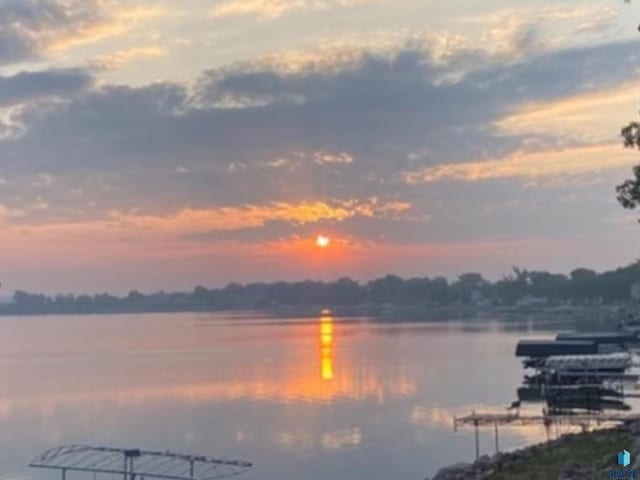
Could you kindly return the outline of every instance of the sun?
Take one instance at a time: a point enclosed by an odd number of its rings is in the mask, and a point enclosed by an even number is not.
[[[316,243],[317,247],[321,248],[325,248],[329,247],[331,243],[331,239],[327,237],[322,235],[318,235],[316,239]]]

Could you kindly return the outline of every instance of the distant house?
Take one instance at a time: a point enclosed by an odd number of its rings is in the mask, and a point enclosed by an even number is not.
[[[631,285],[630,290],[630,297],[636,300],[640,300],[640,282],[636,282]]]
[[[484,299],[484,296],[480,290],[474,289],[471,293],[471,302],[475,304],[481,303]]]
[[[471,292],[471,304],[477,307],[491,307],[494,303],[494,299],[488,298],[484,296],[482,292],[476,289]]]
[[[547,306],[549,303],[548,299],[543,297],[536,297],[532,295],[526,295],[516,301],[516,307],[521,307],[526,308]]]

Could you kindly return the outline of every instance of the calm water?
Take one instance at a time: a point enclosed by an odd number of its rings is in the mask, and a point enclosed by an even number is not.
[[[474,457],[472,431],[453,433],[452,417],[476,409],[501,407],[513,401],[523,372],[513,353],[518,338],[550,335],[545,331],[531,332],[531,324],[471,323],[390,324],[335,318],[284,320],[280,321],[206,314],[58,317],[0,319],[0,479],[60,478],[24,467],[36,453],[59,444],[76,443],[175,450],[245,459],[256,463],[252,471],[240,478],[280,480],[319,479],[363,480],[422,479],[444,465]],[[539,428],[503,430],[501,441],[507,449],[543,439],[545,433]],[[491,452],[494,444],[491,431],[482,435],[483,451]]]

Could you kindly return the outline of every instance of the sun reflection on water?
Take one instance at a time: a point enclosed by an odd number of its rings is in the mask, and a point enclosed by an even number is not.
[[[334,379],[334,362],[333,339],[333,318],[329,315],[323,315],[320,320],[320,349],[321,377],[325,381],[330,381]]]

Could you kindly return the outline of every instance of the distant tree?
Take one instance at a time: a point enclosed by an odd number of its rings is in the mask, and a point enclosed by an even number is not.
[[[458,282],[464,285],[474,288],[479,288],[486,283],[485,279],[483,277],[480,273],[466,273],[459,276]]]
[[[450,300],[450,286],[448,280],[444,277],[435,277],[431,282],[429,289],[429,298],[433,303],[443,305],[448,304]]]
[[[329,303],[336,305],[354,305],[363,303],[366,297],[366,293],[357,282],[348,277],[344,277],[335,282],[331,283],[326,287]]]
[[[616,187],[617,195],[618,200],[624,208],[633,209],[640,205],[640,164],[633,167],[633,174],[634,178],[627,180]],[[633,122],[621,130],[621,134],[624,140],[624,146],[628,148],[633,148],[640,149],[640,122]]]
[[[466,273],[459,276],[458,280],[452,284],[452,295],[455,299],[457,301],[467,304],[472,301],[474,293],[481,293],[487,283],[481,274],[477,273]]]
[[[584,268],[580,268],[571,272],[570,275],[571,280],[575,282],[590,281],[597,277],[597,273],[593,270]]]
[[[291,290],[289,284],[285,282],[276,282],[278,283],[271,284],[268,290],[267,296],[268,298],[268,302],[274,304],[290,304],[291,294]]]
[[[618,200],[623,207],[629,209],[634,209],[640,205],[640,164],[633,167],[633,178],[626,181],[616,187],[617,195]],[[640,149],[640,122],[632,122],[621,130],[621,135],[624,141],[624,146],[628,148],[635,148]],[[631,3],[631,0],[625,0],[625,3]]]
[[[566,297],[566,294],[570,281],[568,277],[562,274],[554,274],[547,272],[542,272],[534,271],[529,273],[528,280],[530,284],[530,293],[535,296],[554,300]]]
[[[131,291],[130,291],[126,298],[128,301],[133,302],[139,302],[144,300],[144,295],[139,292],[135,290]]]
[[[16,291],[13,296],[14,302],[27,308],[38,308],[45,305],[50,302],[50,299],[41,294],[32,294],[22,291]]]
[[[599,275],[593,270],[584,268],[580,268],[570,272],[570,286],[568,291],[573,299],[581,300],[594,299],[600,297],[598,281]]]
[[[429,293],[431,285],[431,281],[427,276],[422,278],[411,278],[404,281],[402,297],[404,301],[410,304],[423,304],[429,302]]]
[[[368,289],[371,300],[376,303],[396,303],[401,297],[404,282],[400,277],[393,275],[388,275],[385,277],[369,282]]]
[[[122,298],[106,294],[86,295],[57,295],[53,297],[21,291],[15,291],[12,303],[0,305],[0,314],[101,313],[148,312],[180,312],[259,309],[279,306],[324,307],[387,303],[397,305],[447,305],[453,302],[470,303],[478,291],[485,299],[498,300],[510,306],[529,294],[555,301],[571,301],[590,302],[594,300],[609,302],[624,302],[629,300],[631,287],[640,281],[640,260],[627,266],[600,273],[580,267],[567,275],[542,271],[532,271],[514,267],[511,273],[496,282],[487,281],[478,273],[464,273],[451,283],[445,277],[404,279],[394,275],[388,275],[362,285],[347,276],[333,282],[306,281],[291,283],[285,282],[271,283],[230,284],[223,288],[213,289],[198,287],[189,292],[180,292],[143,294],[134,290]]]
[[[530,275],[527,270],[514,266],[511,274],[505,276],[494,285],[494,291],[496,296],[503,302],[507,304],[512,304],[519,299],[530,293]]]
[[[208,294],[209,293],[207,289],[201,286],[196,286],[193,291],[193,293],[192,293],[194,297],[199,299],[206,298]]]

